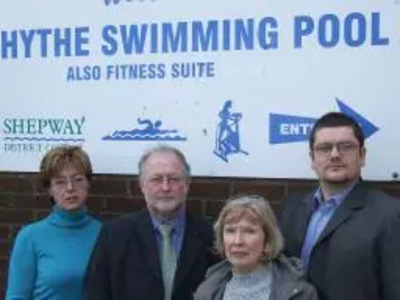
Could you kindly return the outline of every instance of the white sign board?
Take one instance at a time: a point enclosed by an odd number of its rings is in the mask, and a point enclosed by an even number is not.
[[[399,169],[400,140],[397,121],[400,107],[400,1],[327,1],[253,0],[244,1],[124,0],[90,0],[50,1],[15,0],[1,2],[0,10],[0,171],[37,171],[41,157],[50,148],[60,144],[81,144],[91,156],[97,173],[137,174],[137,161],[144,150],[161,143],[178,147],[187,155],[195,176],[222,176],[284,178],[314,178],[308,155],[307,136],[315,119],[329,111],[342,111],[355,117],[360,121],[367,136],[367,162],[363,177],[373,180],[389,180]]]

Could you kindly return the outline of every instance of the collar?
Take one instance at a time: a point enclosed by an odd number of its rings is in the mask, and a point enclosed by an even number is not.
[[[168,221],[162,220],[150,214],[151,222],[154,230],[158,231],[160,225],[164,223],[169,223],[171,224],[174,231],[177,232],[181,230],[179,229],[184,228],[184,227],[186,220],[186,216],[185,209],[183,206],[177,213],[174,219],[172,219]]]
[[[49,223],[58,227],[71,228],[78,228],[86,226],[91,220],[87,213],[87,207],[85,206],[80,209],[72,211],[68,211],[62,208],[57,205],[54,205],[50,214],[48,218]]]
[[[327,206],[338,207],[344,200],[348,195],[354,188],[357,182],[358,181],[354,181],[349,187],[342,190],[335,194],[330,198],[328,199],[324,199],[324,198],[321,187],[318,188],[314,195],[313,200],[313,211],[317,210],[320,207]]]

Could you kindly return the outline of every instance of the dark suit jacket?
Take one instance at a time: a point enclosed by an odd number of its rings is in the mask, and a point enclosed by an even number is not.
[[[154,235],[150,216],[147,211],[142,211],[133,215],[126,216],[110,222],[103,226],[89,264],[86,277],[84,299],[95,300],[163,300],[163,285],[156,239]],[[203,279],[208,266],[218,261],[212,250],[213,242],[213,233],[211,225],[200,219],[187,214],[185,232],[177,265],[172,300],[187,300],[192,299],[192,294]]]
[[[367,188],[364,183],[358,183],[338,208],[325,228],[311,253],[308,272],[308,277],[310,281],[317,289],[321,300],[391,300],[400,299],[400,201],[381,192]],[[303,197],[294,196],[286,199],[280,218],[280,223],[286,244],[285,251],[287,255],[301,257],[301,251],[313,205],[313,193]]]

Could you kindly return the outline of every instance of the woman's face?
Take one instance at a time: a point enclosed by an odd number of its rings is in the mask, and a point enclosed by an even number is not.
[[[50,181],[50,186],[48,192],[50,196],[54,199],[56,205],[66,210],[71,211],[76,210],[81,208],[85,205],[86,201],[88,195],[89,183],[85,175],[80,172],[75,168],[73,164],[67,163],[60,173],[53,177]]]
[[[256,224],[252,222],[247,218],[244,215],[239,221],[225,224],[223,230],[223,240],[225,255],[228,261],[232,264],[233,272],[237,274],[246,274],[260,267],[263,263],[263,258],[265,257],[266,239],[264,232],[260,224]]]

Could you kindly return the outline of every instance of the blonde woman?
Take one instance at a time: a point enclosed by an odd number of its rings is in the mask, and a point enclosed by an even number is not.
[[[257,196],[242,196],[229,201],[221,212],[215,226],[217,249],[226,259],[208,270],[205,281],[199,287],[194,296],[194,300],[309,300],[317,299],[315,289],[303,279],[303,274],[298,262],[284,257],[281,253],[283,246],[283,238],[277,226],[276,218],[269,204],[264,198]]]

